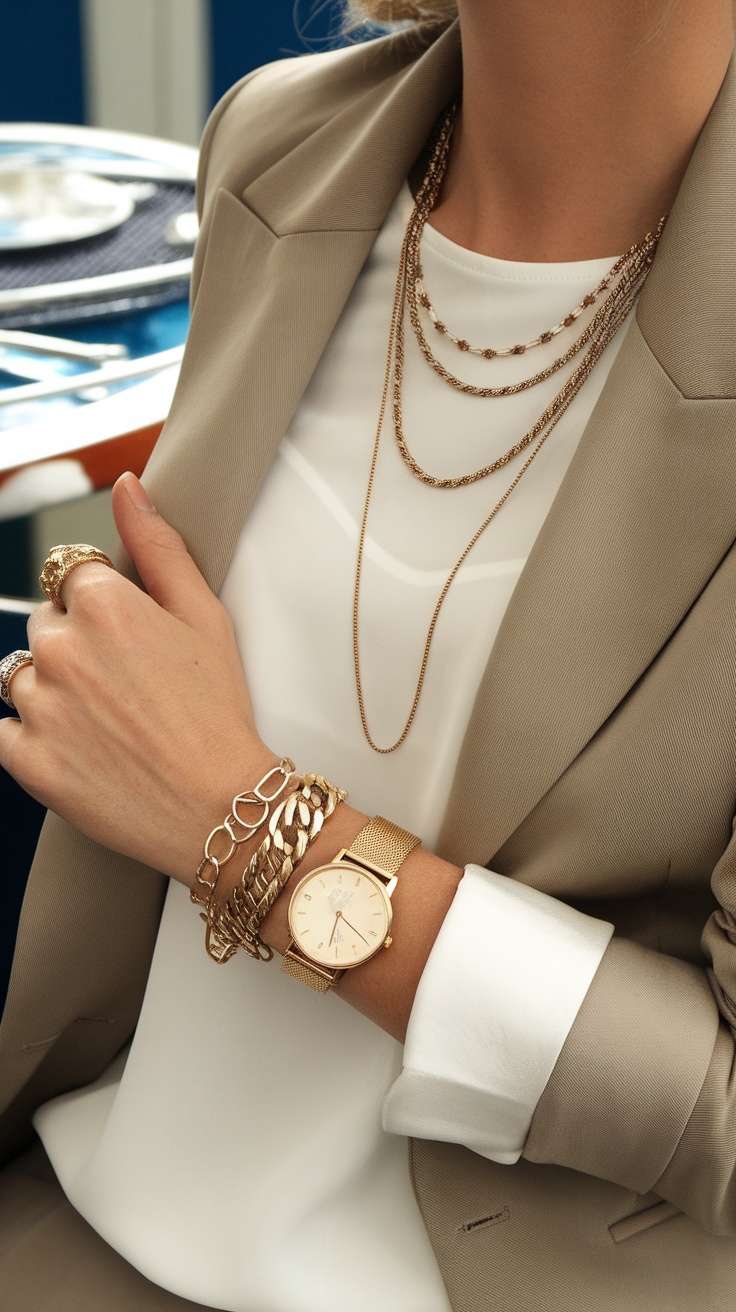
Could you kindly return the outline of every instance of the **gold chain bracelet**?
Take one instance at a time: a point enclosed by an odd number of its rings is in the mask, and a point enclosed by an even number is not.
[[[275,809],[269,821],[268,833],[252,858],[248,868],[224,905],[220,907],[212,894],[202,917],[206,923],[205,947],[210,957],[219,964],[226,964],[240,947],[256,960],[270,961],[274,952],[260,937],[260,927],[309,847],[339,803],[347,797],[346,792],[331,785],[321,776],[311,773],[304,776],[301,786]]]
[[[267,772],[254,788],[239,794],[233,799],[231,811],[223,823],[211,831],[204,845],[204,856],[196,871],[195,883],[190,893],[191,902],[206,908],[213,896],[222,867],[228,863],[239,846],[254,836],[268,820],[272,806],[295,776],[295,763],[288,758],[282,758],[278,765]],[[252,821],[244,818],[249,808],[256,808]],[[269,787],[274,777],[280,777],[280,782],[273,790]]]

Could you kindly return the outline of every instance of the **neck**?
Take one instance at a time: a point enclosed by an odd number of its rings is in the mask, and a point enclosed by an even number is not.
[[[560,261],[615,256],[642,239],[671,207],[691,153],[723,80],[733,45],[733,0],[493,0],[459,0],[463,56],[463,96],[443,191],[430,222],[461,245],[501,258],[535,261]]]

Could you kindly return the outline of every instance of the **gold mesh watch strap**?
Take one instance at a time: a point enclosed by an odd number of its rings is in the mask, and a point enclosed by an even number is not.
[[[419,845],[421,839],[379,815],[369,820],[354,839],[346,853],[346,858],[366,863],[389,877],[393,877],[410,852]]]
[[[319,966],[315,963],[308,963],[297,954],[299,950],[288,948],[285,953],[282,962],[282,968],[283,972],[320,993],[326,993],[342,972],[327,969]]]

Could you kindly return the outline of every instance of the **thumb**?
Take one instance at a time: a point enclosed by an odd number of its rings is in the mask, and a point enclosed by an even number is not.
[[[157,512],[141,483],[133,473],[127,472],[119,477],[112,490],[112,508],[116,526],[124,547],[132,558],[146,591],[163,608],[192,627],[198,627],[204,598],[213,595],[189,553],[179,533]]]

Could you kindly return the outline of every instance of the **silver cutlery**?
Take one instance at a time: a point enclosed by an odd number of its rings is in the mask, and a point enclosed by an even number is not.
[[[116,384],[152,375],[180,363],[184,353],[184,345],[134,360],[104,364],[97,369],[72,376],[0,390],[0,407],[65,396],[83,394],[90,389],[107,388]]]
[[[104,343],[92,344],[54,336],[44,335],[33,332],[0,329],[0,348],[32,355],[82,362],[104,362],[128,357],[128,350],[124,345],[113,343]]]

